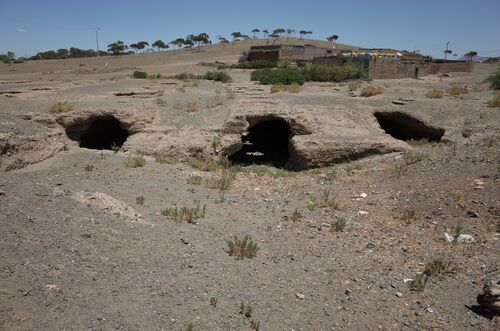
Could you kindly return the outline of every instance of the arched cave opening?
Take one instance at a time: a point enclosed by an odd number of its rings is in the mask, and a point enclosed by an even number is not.
[[[79,142],[79,146],[83,148],[94,149],[112,149],[116,147],[121,147],[129,136],[128,130],[124,129],[116,118],[112,116],[106,116],[104,117],[98,117],[84,123],[77,123],[66,129],[67,136],[71,139]]]
[[[426,139],[433,142],[439,142],[446,131],[441,128],[433,127],[428,125],[422,121],[407,114],[400,112],[375,112],[374,114],[381,128],[388,134],[397,139],[404,141]]]
[[[278,168],[284,168],[289,158],[289,142],[292,135],[290,128],[286,121],[281,119],[270,119],[258,123],[249,128],[247,136],[242,137],[243,146],[239,151],[229,156],[229,160],[234,164],[247,165],[257,164],[264,165],[271,165]]]

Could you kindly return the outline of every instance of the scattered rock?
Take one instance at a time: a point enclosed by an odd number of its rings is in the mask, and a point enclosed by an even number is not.
[[[497,314],[500,314],[500,277],[494,281],[490,281],[484,285],[483,290],[483,294],[478,295],[477,302],[483,307]]]
[[[462,234],[458,236],[459,237],[455,240],[459,243],[471,243],[476,242],[475,238],[471,235],[466,234]],[[445,232],[444,235],[444,237],[445,241],[449,242],[453,242],[454,241],[454,237],[449,234]]]
[[[305,295],[301,293],[297,292],[296,295],[297,298],[301,299],[305,299]]]
[[[406,102],[397,100],[395,100],[391,102],[394,104],[397,105],[406,105]]]
[[[466,214],[468,214],[466,215],[472,218],[477,218],[479,216],[477,212],[470,210],[468,210]]]

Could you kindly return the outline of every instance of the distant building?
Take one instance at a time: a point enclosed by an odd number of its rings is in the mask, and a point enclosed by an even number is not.
[[[369,78],[376,79],[407,78],[411,77],[416,78],[431,74],[454,72],[468,72],[472,71],[473,63],[469,61],[446,60],[436,59],[413,52],[379,48],[363,48],[343,47],[333,48],[319,47],[312,45],[268,45],[264,46],[252,46],[248,52],[247,57],[248,61],[260,60],[277,61],[286,59],[295,61],[299,67],[308,63],[323,64],[342,65],[347,62],[356,62],[361,63],[363,67],[369,74]]]

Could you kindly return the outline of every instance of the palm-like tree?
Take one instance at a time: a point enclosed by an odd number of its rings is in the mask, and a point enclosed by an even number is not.
[[[469,57],[470,61],[474,60],[473,59],[473,57],[477,56],[478,53],[475,51],[469,51],[468,53],[464,54],[464,56]]]
[[[260,32],[260,30],[256,28],[251,31],[253,34],[253,38],[255,39],[257,38],[256,34]]]
[[[170,47],[161,40],[158,40],[156,41],[150,46],[155,47],[159,50],[158,51],[161,49],[165,49]]]

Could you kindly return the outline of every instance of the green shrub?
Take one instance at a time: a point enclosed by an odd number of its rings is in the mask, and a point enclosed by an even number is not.
[[[185,80],[196,79],[197,77],[196,75],[189,73],[184,72],[174,75],[174,78],[180,80]]]
[[[225,83],[231,80],[231,77],[226,72],[222,71],[208,71],[208,72],[202,75],[196,75],[191,73],[187,73],[185,72],[177,74],[173,76],[175,79],[187,81],[188,80],[195,80],[200,79],[209,80],[220,81],[224,83]]]
[[[222,71],[209,71],[203,75],[201,79],[211,80],[218,81],[225,83],[231,80],[231,78],[226,72]]]
[[[338,82],[343,81],[349,79],[356,79],[361,78],[363,74],[363,70],[361,65],[356,63],[347,63],[341,66],[337,65],[311,64],[306,66],[303,70],[303,74],[306,81],[331,82]]]
[[[148,76],[147,72],[141,71],[134,71],[132,75],[133,78],[142,79],[146,79]]]
[[[487,77],[485,81],[486,82],[490,84],[490,88],[492,89],[499,90],[500,88],[500,69],[498,69],[495,73]]]
[[[304,77],[301,71],[297,69],[293,68],[283,68],[271,69],[267,68],[265,69],[259,69],[251,73],[251,80],[258,81],[262,84],[267,85],[274,85],[278,84],[289,85],[294,84],[303,85],[304,81]]]
[[[277,61],[261,60],[255,60],[253,61],[247,61],[239,63],[228,65],[230,66],[221,66],[221,68],[225,68],[227,67],[231,68],[244,69],[255,69],[270,68],[274,68],[278,65]]]

